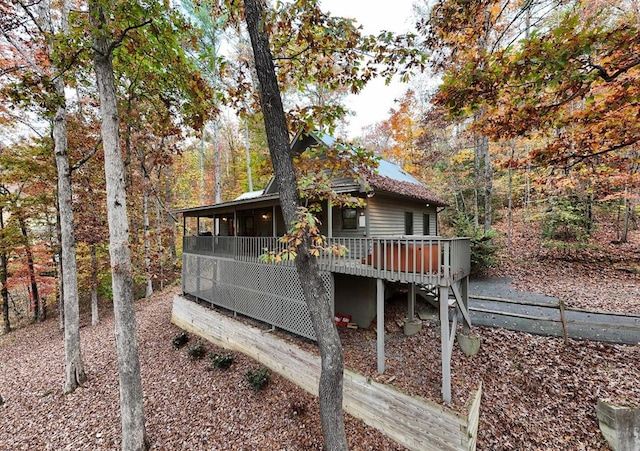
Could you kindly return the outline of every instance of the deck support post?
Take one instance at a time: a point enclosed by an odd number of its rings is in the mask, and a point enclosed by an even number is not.
[[[451,346],[449,324],[449,307],[448,302],[449,286],[439,286],[439,302],[441,345],[442,384],[442,392],[443,400],[447,403],[451,403]]]
[[[416,288],[416,284],[414,283],[410,283],[409,285],[408,300],[408,321],[411,322],[415,320],[415,306]]]
[[[332,202],[330,197],[327,201],[327,237],[329,238],[333,238],[333,227]]]
[[[469,294],[468,296],[469,288],[469,277],[468,275],[461,280],[461,297],[464,308],[469,313]],[[470,319],[469,317],[469,321],[463,321],[463,333],[467,335],[469,334],[471,329]]]
[[[377,366],[379,374],[383,374],[385,370],[384,332],[384,283],[382,279],[378,278],[376,282],[377,316]]]

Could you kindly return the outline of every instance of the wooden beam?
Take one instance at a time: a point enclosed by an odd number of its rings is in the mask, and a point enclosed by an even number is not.
[[[414,321],[415,317],[415,303],[416,291],[416,287],[415,283],[409,283],[408,304],[408,321]]]
[[[470,328],[471,324],[470,315],[469,317],[468,308],[464,301],[462,297],[461,292],[458,288],[456,283],[451,285],[454,296],[456,300],[457,307],[460,311],[468,328]],[[467,305],[468,303],[468,296],[467,298]]]
[[[384,331],[384,283],[382,279],[376,279],[377,315],[377,366],[379,374],[383,374],[385,370],[385,359],[384,340],[385,336]]]
[[[442,394],[444,402],[451,403],[451,370],[450,359],[451,353],[449,336],[450,330],[449,331],[448,298],[449,286],[439,286],[439,301],[441,344],[441,356],[442,378]]]

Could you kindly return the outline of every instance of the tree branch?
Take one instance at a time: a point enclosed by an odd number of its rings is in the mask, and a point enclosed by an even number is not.
[[[96,143],[95,147],[89,153],[85,155],[75,164],[69,168],[69,173],[71,173],[76,170],[80,168],[83,165],[92,157],[97,153],[99,147],[102,142],[102,138],[100,137]]]
[[[120,45],[126,36],[128,32],[136,29],[141,28],[151,23],[153,19],[147,19],[147,20],[139,24],[128,27],[124,29],[120,37],[112,42],[108,49],[108,54],[112,53],[114,49]]]
[[[602,66],[589,62],[588,64],[594,69],[595,69],[600,77],[607,82],[611,82],[624,73],[625,73],[634,67],[640,64],[640,58],[635,58],[637,59],[633,60],[626,65],[620,68],[611,74]]]

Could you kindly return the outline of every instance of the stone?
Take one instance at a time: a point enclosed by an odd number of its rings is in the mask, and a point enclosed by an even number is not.
[[[416,320],[408,321],[410,320],[405,320],[404,325],[404,334],[405,336],[409,336],[414,335],[421,331],[422,327],[422,321],[418,319],[414,319]]]
[[[456,338],[459,345],[462,350],[466,356],[472,356],[476,355],[479,351],[481,342],[480,337],[468,335],[461,333],[457,333]]]
[[[599,399],[596,408],[596,412],[599,423],[600,430],[611,448],[615,451],[640,451],[640,408],[636,408],[619,406],[600,400]]]

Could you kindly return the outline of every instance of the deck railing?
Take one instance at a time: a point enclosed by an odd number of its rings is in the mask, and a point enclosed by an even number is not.
[[[321,269],[333,272],[408,282],[431,284],[440,284],[442,278],[456,281],[470,273],[470,243],[468,238],[446,238],[435,236],[397,236],[378,238],[329,238],[328,244],[344,247],[347,251],[342,255],[325,254],[318,259]],[[278,252],[283,250],[284,246],[277,237],[231,237],[209,236],[184,236],[184,253],[214,256],[249,262],[260,262],[260,256],[270,251]],[[284,261],[277,264],[292,265],[293,261]]]

